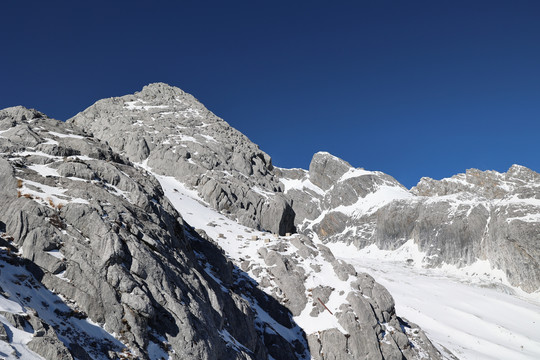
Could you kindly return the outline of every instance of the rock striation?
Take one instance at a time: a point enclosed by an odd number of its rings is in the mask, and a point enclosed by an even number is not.
[[[172,176],[198,191],[199,195],[211,206],[232,216],[244,225],[281,234],[294,231],[294,214],[288,200],[282,195],[279,180],[275,177],[270,156],[263,152],[245,136],[208,110],[191,95],[177,88],[161,83],[155,83],[144,87],[141,91],[131,95],[101,100],[67,121],[109,144],[113,150],[135,163],[143,163],[157,173]]]
[[[6,261],[14,264],[10,271],[2,270],[2,298],[13,303],[17,311],[0,318],[4,328],[22,329],[35,338],[26,345],[25,351],[32,350],[49,359],[106,359],[127,358],[156,359],[162,357],[176,359],[263,359],[275,353],[274,345],[298,358],[306,358],[307,346],[299,328],[291,320],[287,309],[246,281],[247,276],[230,262],[216,245],[202,238],[187,225],[165,197],[158,181],[144,170],[133,167],[125,157],[117,154],[111,147],[71,125],[50,119],[37,111],[16,107],[0,111],[0,228]],[[250,299],[259,298],[271,323],[280,324],[273,317],[286,321],[285,325],[300,334],[297,339],[274,336],[271,343],[264,342],[265,321],[256,318]],[[210,261],[217,273],[208,271]],[[22,315],[31,326],[20,319]]]
[[[334,357],[344,359],[374,359],[401,358],[415,359],[427,356],[434,359],[442,357],[418,327],[397,316],[392,296],[369,275],[357,272],[352,265],[335,257],[330,249],[319,241],[300,234],[296,234],[283,237],[272,235],[235,224],[218,213],[191,199],[180,183],[158,175],[168,197],[177,209],[187,208],[186,219],[200,228],[197,231],[209,238],[215,238],[234,262],[256,282],[258,288],[269,294],[292,313],[293,319],[306,334],[311,358],[325,359]],[[275,332],[285,338],[289,337],[287,328],[274,326],[269,336]],[[277,358],[284,359],[295,358],[281,352]]]
[[[195,188],[202,199],[211,207],[236,219],[242,224],[260,230],[267,230],[282,235],[295,229],[295,212],[309,213],[309,206],[295,206],[296,198],[283,195],[281,179],[275,175],[283,172],[271,166],[271,160],[244,136],[207,110],[191,96],[176,88],[163,84],[151,84],[138,93],[100,101],[68,121],[107,143],[120,154],[161,176],[172,176],[189,187]],[[332,326],[325,325],[315,332],[308,332],[308,346],[312,357],[323,360],[330,354],[346,359],[420,358],[424,353],[439,359],[439,353],[416,325],[404,326],[407,322],[396,317],[393,301],[387,291],[366,274],[357,274],[351,266],[336,260],[329,249],[304,237],[292,240],[299,252],[294,252],[285,240],[258,248],[259,262],[238,257],[237,263],[254,277],[262,289],[269,293],[291,312],[295,319],[306,317],[308,322],[319,322],[318,316],[324,312],[323,302],[331,300],[337,314],[331,314]],[[350,170],[350,165],[341,160],[338,165],[330,154],[321,154],[312,164],[312,173],[321,175],[313,180],[318,191],[331,190],[335,178]],[[344,282],[343,289],[339,290],[319,283],[311,288],[306,288],[306,278],[319,278],[323,267],[332,274],[330,282]],[[201,234],[220,228],[216,223],[209,223]],[[341,198],[332,198],[332,204],[347,201],[345,193]],[[306,263],[318,258],[319,264],[307,267]],[[227,239],[225,230],[216,237]],[[282,352],[277,358],[288,358]],[[249,246],[245,243],[240,248]]]

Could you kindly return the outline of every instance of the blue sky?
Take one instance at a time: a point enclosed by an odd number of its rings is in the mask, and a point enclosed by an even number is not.
[[[163,81],[191,93],[216,114],[244,133],[270,155],[277,166],[307,168],[314,152],[323,150],[345,159],[355,166],[388,173],[410,188],[423,176],[439,179],[473,168],[505,171],[515,162],[540,172],[540,1],[228,1],[53,1],[11,1],[3,5],[0,14],[0,108],[17,105],[35,108],[54,118],[65,120],[101,98],[133,93],[149,82]]]

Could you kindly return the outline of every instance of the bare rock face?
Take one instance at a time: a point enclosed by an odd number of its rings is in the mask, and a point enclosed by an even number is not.
[[[129,357],[148,359],[157,355],[174,359],[266,359],[274,343],[298,358],[304,358],[306,349],[295,349],[290,342],[277,335],[265,343],[265,321],[256,318],[251,299],[258,298],[266,314],[278,317],[297,332],[287,310],[271,298],[250,285],[246,275],[232,266],[218,247],[193,232],[167,200],[157,180],[145,171],[131,166],[128,160],[114,152],[109,146],[68,124],[47,118],[39,112],[18,107],[0,111],[0,229],[3,249],[8,247],[5,261],[15,264],[9,274],[20,273],[28,281],[27,297],[20,289],[21,279],[1,274],[0,295],[18,303],[22,314],[29,314],[33,308],[40,314],[32,327],[38,335],[26,347],[49,359],[103,359]],[[79,323],[87,318],[92,322]]]
[[[147,165],[156,173],[174,177],[196,189],[201,197],[213,207],[237,219],[244,225],[281,234],[294,231],[294,213],[287,199],[278,196],[281,192],[279,181],[275,176],[270,156],[263,152],[245,136],[208,110],[192,96],[177,88],[161,83],[144,86],[142,91],[122,97],[101,100],[68,121],[109,144],[114,151],[127,157],[130,161]]]
[[[353,266],[335,258],[329,248],[302,235],[296,235],[289,239],[275,239],[267,246],[259,249],[260,261],[253,259],[249,266],[252,272],[258,274],[258,281],[268,294],[270,293],[291,311],[298,323],[306,331],[311,357],[318,360],[331,359],[419,359],[426,356],[431,359],[442,359],[441,354],[431,343],[419,327],[396,316],[394,300],[389,292],[369,275],[364,273],[357,273]]]
[[[327,190],[331,188],[338,179],[351,168],[351,165],[346,162],[345,161],[325,152],[318,152],[313,157],[309,167],[310,177],[311,182],[322,189]]]
[[[423,262],[425,266],[438,266],[444,263],[454,264],[460,267],[469,265],[479,260],[488,260],[492,267],[503,270],[511,284],[531,293],[540,288],[540,246],[536,240],[540,235],[540,174],[521,166],[514,165],[505,173],[472,169],[462,174],[438,181],[424,177],[418,185],[409,191],[391,177],[383,173],[351,168],[345,161],[324,153],[315,154],[309,171],[278,169],[287,196],[291,198],[296,215],[295,222],[300,232],[307,234],[314,232],[324,241],[341,241],[354,244],[360,248],[373,244],[384,250],[397,249],[411,239],[425,255]]]
[[[418,184],[410,190],[414,193],[423,196],[443,196],[466,192],[475,194],[488,199],[501,199],[509,194],[517,191],[522,192],[527,188],[534,191],[534,189],[540,181],[540,174],[520,165],[512,165],[507,173],[499,173],[495,171],[482,171],[475,169],[470,169],[464,174],[455,175],[450,178],[438,181],[430,178],[422,178]]]

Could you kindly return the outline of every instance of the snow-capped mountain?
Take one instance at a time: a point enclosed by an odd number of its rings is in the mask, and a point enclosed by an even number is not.
[[[488,261],[493,269],[502,271],[511,285],[529,292],[536,292],[540,287],[540,183],[540,174],[516,164],[503,174],[493,171],[468,170],[466,174],[461,174],[440,181],[424,178],[410,192],[390,176],[380,172],[355,169],[346,162],[327,153],[317,153],[313,158],[309,171],[281,169],[280,179],[285,186],[285,194],[292,199],[296,225],[301,233],[316,235],[325,242],[342,242],[355,245],[359,250],[373,243],[380,249],[395,250],[411,240],[426,255],[420,260],[426,267],[438,267],[444,264],[451,264],[460,267],[468,266],[480,261]]]
[[[7,358],[92,359],[138,358],[149,359],[383,359],[494,358],[493,353],[528,360],[540,354],[540,342],[534,339],[539,303],[499,297],[500,290],[526,295],[539,289],[540,174],[516,165],[506,173],[472,171],[439,181],[425,178],[410,191],[386,173],[355,168],[328,153],[316,153],[308,170],[275,168],[268,155],[191,96],[177,88],[157,82],[132,95],[101,100],[63,124],[36,111],[19,107],[0,110],[0,192],[4,206],[0,210],[0,322],[0,355]],[[485,310],[497,313],[511,307],[511,315],[495,318],[472,307],[482,307],[481,296],[498,299],[485,303]],[[440,297],[446,290],[470,295],[470,304],[454,304],[453,296]],[[497,288],[473,292],[471,283]],[[447,316],[448,308],[461,316]],[[509,326],[508,318],[520,318]]]

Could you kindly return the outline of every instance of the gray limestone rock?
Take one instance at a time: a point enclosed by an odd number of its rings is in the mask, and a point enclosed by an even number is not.
[[[42,337],[37,337],[31,340],[28,344],[28,348],[38,354],[42,356],[46,359],[53,360],[72,360],[74,359],[70,352],[58,338],[46,336]]]
[[[295,214],[295,220],[294,225],[297,226],[306,220],[315,220],[321,213],[321,194],[324,191],[310,182],[306,182],[309,173],[305,170],[299,169],[289,169],[275,168],[276,176],[280,179],[281,183],[290,183],[294,184],[298,182],[304,185],[300,187],[291,186],[287,187],[283,185],[286,196],[291,200],[293,210]]]
[[[279,181],[275,176],[271,159],[246,137],[209,111],[192,96],[177,88],[161,83],[146,86],[133,95],[101,100],[68,121],[109,144],[113,150],[125,156],[131,161],[139,163],[144,162],[156,173],[172,176],[197,189],[202,198],[218,210],[236,218],[245,225],[281,234],[294,231],[294,213],[288,200],[282,196]]]
[[[9,323],[16,328],[23,331],[28,323],[27,318],[27,316],[19,314],[4,311],[0,311],[0,315],[4,316]]]
[[[363,324],[357,321],[357,317],[351,308],[346,308],[338,314],[339,323],[355,341],[348,342],[347,345],[348,353],[350,353],[352,359],[356,359],[360,358],[367,359],[382,359],[382,354],[380,350],[378,337],[376,332],[374,332],[372,327],[366,324]]]
[[[284,294],[288,300],[288,307],[294,316],[300,315],[301,312],[307,304],[307,298],[305,297],[304,272],[303,268],[297,266],[296,262],[293,258],[285,256],[275,251],[269,251],[264,259],[269,271],[274,277],[274,281],[278,284],[279,288]]]
[[[336,259],[327,247],[305,236],[276,240],[273,245],[257,250],[264,266],[257,267],[256,261],[243,260],[243,267],[259,277],[259,286],[226,258],[215,242],[202,231],[192,231],[164,196],[158,181],[140,167],[174,177],[196,190],[208,205],[248,226],[282,235],[298,227],[307,234],[314,232],[326,241],[344,240],[363,245],[375,242],[398,248],[407,236],[425,232],[449,210],[441,205],[425,210],[422,202],[395,202],[355,217],[334,208],[361,203],[382,188],[395,188],[411,196],[395,179],[385,174],[357,169],[327,153],[317,153],[308,170],[274,168],[268,155],[182,90],[163,84],[152,84],[133,95],[101,100],[64,124],[47,118],[43,114],[18,107],[0,111],[0,150],[5,156],[0,157],[0,192],[5,206],[0,209],[0,219],[16,246],[35,270],[39,281],[71,302],[74,309],[68,314],[83,314],[118,336],[119,343],[130,356],[147,359],[150,346],[161,345],[172,359],[263,359],[267,358],[368,359],[420,358],[423,353],[436,360],[442,357],[419,328],[401,321],[396,315],[392,295],[367,274],[357,274],[353,266]],[[35,323],[44,335],[31,346],[40,346],[51,358],[76,357],[92,356],[64,333],[67,343],[60,346],[57,339]],[[301,315],[305,309],[315,319],[328,311],[341,326],[305,335],[293,322],[291,315]],[[306,291],[306,282],[324,271],[353,289],[336,291],[332,284],[322,284]],[[474,242],[476,231],[464,226],[448,230],[447,234],[470,234],[461,244],[447,245],[449,253]],[[487,223],[485,209],[478,207],[468,219],[478,228]],[[105,343],[94,353],[113,358],[121,349]],[[298,336],[293,342],[277,334],[278,326]],[[515,168],[516,177],[535,179],[534,174]],[[356,226],[371,237],[355,240]],[[341,298],[338,308],[325,307]],[[408,223],[424,216],[420,225]],[[273,299],[260,289],[273,293]]]
[[[41,284],[68,299],[74,308],[71,312],[60,311],[58,317],[84,316],[101,325],[110,333],[117,334],[116,345],[104,343],[86,358],[107,358],[121,346],[134,357],[148,359],[149,348],[160,342],[172,359],[253,359],[266,358],[274,343],[283,348],[294,346],[277,334],[270,343],[265,343],[265,336],[249,299],[257,297],[259,304],[268,304],[265,310],[286,322],[285,326],[294,327],[286,310],[272,299],[249,286],[242,288],[239,283],[249,283],[211,242],[192,233],[165,197],[156,179],[143,170],[136,169],[104,143],[70,125],[49,119],[36,112],[19,108],[0,110],[0,128],[9,130],[0,135],[0,144],[3,154],[0,158],[0,195],[3,205],[0,209],[0,221],[15,247],[20,250]],[[46,358],[57,359],[85,358],[89,344],[77,344],[76,336],[90,336],[83,333],[63,334],[62,343],[42,325],[33,322],[39,334],[28,346]],[[262,156],[252,166],[254,172],[263,172],[266,157]],[[291,356],[303,358],[302,346],[290,351]],[[217,275],[209,276],[206,263],[211,260]]]
[[[309,314],[314,317],[326,310],[322,304],[328,303],[330,296],[334,290],[333,287],[320,285],[312,289],[311,293],[313,301],[314,306],[312,312]]]
[[[298,253],[302,258],[307,259],[310,257],[314,256],[318,253],[317,252],[316,248],[312,241],[308,237],[300,235],[297,235],[290,241],[291,245],[295,246],[298,250]]]
[[[431,343],[424,342],[413,350],[409,344],[421,336],[419,328],[415,334],[402,331],[401,321],[395,314],[394,300],[388,291],[367,274],[357,273],[351,265],[335,258],[329,248],[301,235],[295,235],[290,241],[292,247],[279,240],[271,246],[259,250],[259,254],[264,258],[267,272],[272,276],[277,289],[272,289],[272,282],[265,283],[263,287],[276,292],[276,297],[296,315],[308,311],[313,324],[320,324],[320,330],[306,334],[312,359],[400,359],[404,358],[417,359],[422,358],[422,354],[431,354],[432,359],[441,359],[441,356]],[[318,277],[316,269],[304,267],[302,271],[298,269],[304,259],[312,264],[324,266],[326,272],[319,285],[300,291],[296,288],[300,282],[298,278],[300,272],[309,282]],[[333,317],[339,322],[341,328],[333,327],[327,328],[328,316]],[[334,277],[327,270],[334,271]],[[335,309],[336,303],[340,305]]]
[[[348,216],[340,212],[335,211],[333,212],[327,213],[321,221],[313,225],[313,228],[316,233],[322,237],[330,236],[336,234],[340,234],[346,229],[349,218]]]
[[[295,222],[299,231],[307,235],[314,231],[323,241],[340,241],[351,243],[360,248],[373,244],[384,250],[395,250],[411,239],[426,254],[422,262],[425,266],[435,267],[444,263],[453,264],[459,267],[470,265],[479,260],[488,260],[493,268],[503,270],[511,284],[531,293],[540,288],[540,248],[536,242],[540,229],[538,222],[540,211],[540,174],[522,166],[514,165],[505,173],[472,169],[462,174],[438,181],[424,177],[417,186],[408,191],[393,178],[383,173],[352,168],[345,162],[329,154],[319,153],[314,156],[310,171],[280,169],[279,175],[283,184],[300,184],[286,189],[286,195],[291,198],[296,217]]]
[[[337,277],[342,281],[347,281],[349,277],[350,276],[354,276],[357,274],[356,271],[352,265],[340,260],[337,260],[331,263],[335,273],[336,273]]]
[[[362,324],[368,325],[375,328],[378,323],[378,321],[374,313],[371,305],[369,301],[361,294],[353,292],[350,292],[347,297],[347,301],[348,301],[351,307],[358,318],[357,321]]]
[[[0,323],[0,341],[7,342],[9,339],[8,334],[5,327],[3,323]]]
[[[326,152],[318,152],[313,157],[309,167],[309,175],[312,183],[324,190],[328,190],[339,180],[341,176],[352,168],[350,164]]]

